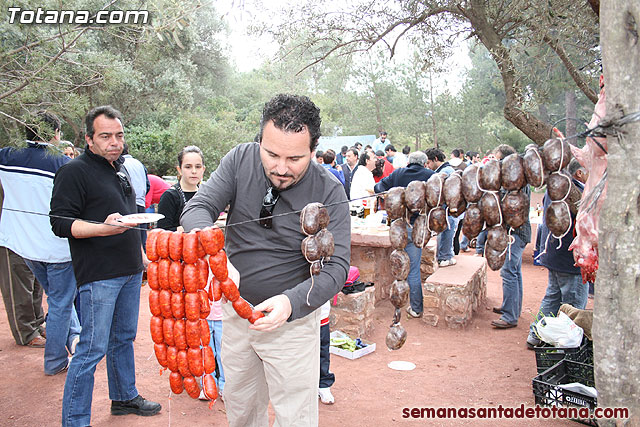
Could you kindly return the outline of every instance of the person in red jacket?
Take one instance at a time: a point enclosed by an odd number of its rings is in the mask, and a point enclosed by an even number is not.
[[[145,208],[149,209],[150,206],[158,203],[162,195],[171,185],[156,175],[148,174],[149,184],[150,182],[150,188],[146,195],[145,200]]]

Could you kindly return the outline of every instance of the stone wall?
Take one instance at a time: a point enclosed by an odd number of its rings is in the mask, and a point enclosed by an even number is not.
[[[458,256],[456,265],[444,268],[440,268],[423,283],[423,299],[424,309],[422,321],[432,326],[445,326],[456,329],[465,327],[471,320],[474,312],[483,304],[486,297],[487,268],[485,258],[479,257]]]
[[[346,295],[341,292],[337,294],[337,305],[334,306],[332,301],[330,316],[330,328],[332,331],[339,330],[347,334],[352,338],[368,338],[373,331],[374,327],[373,322],[373,313],[375,309],[375,292],[374,287],[368,287],[365,291]]]

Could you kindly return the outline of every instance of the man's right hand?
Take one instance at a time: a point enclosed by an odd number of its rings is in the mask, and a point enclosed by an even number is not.
[[[134,227],[137,225],[133,223],[124,223],[117,220],[123,216],[119,213],[112,213],[105,219],[104,223],[100,224],[90,223],[79,219],[74,221],[71,228],[71,231],[74,237],[79,239],[81,238],[102,237],[121,234],[130,229],[129,227]]]

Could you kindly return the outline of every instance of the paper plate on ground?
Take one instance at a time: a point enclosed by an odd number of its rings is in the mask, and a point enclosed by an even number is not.
[[[406,361],[393,361],[388,363],[388,367],[394,370],[403,371],[410,371],[416,368],[416,366],[414,363]]]
[[[119,222],[133,224],[142,224],[155,222],[166,217],[162,214],[154,213],[140,213],[134,214],[126,215],[118,219]]]

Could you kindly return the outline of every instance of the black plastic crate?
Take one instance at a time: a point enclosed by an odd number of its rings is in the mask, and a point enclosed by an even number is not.
[[[534,347],[536,360],[537,372],[539,374],[554,366],[555,364],[564,359],[575,361],[587,364],[593,365],[593,350],[592,341],[585,337],[579,347],[572,348],[570,347],[555,347],[548,345]]]
[[[597,398],[577,392],[560,388],[559,385],[567,384],[577,382],[593,387],[595,386],[594,380],[593,365],[586,364],[565,359],[563,359],[552,367],[534,378],[532,382],[536,405],[552,407],[585,407],[590,409],[591,416],[593,416],[593,411],[597,405]],[[591,418],[587,419],[574,419],[575,421],[594,426],[598,425],[596,419]]]

